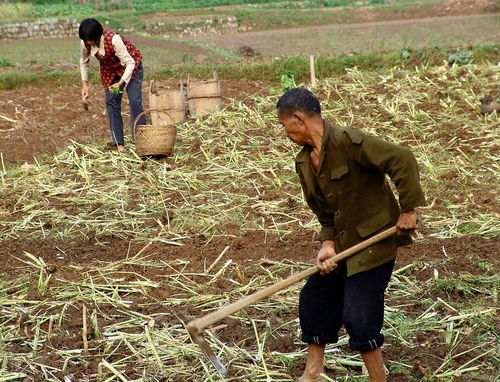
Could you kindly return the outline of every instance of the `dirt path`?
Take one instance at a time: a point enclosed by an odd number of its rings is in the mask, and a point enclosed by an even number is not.
[[[160,40],[132,35],[127,37],[135,44],[174,50],[181,51],[194,54],[201,54],[208,55],[210,52],[210,50],[201,47],[179,43],[171,41]]]
[[[353,52],[366,52],[384,49],[399,49],[404,47],[441,46],[461,45],[483,43],[497,43],[500,39],[500,14],[484,15],[454,16],[364,23],[360,24],[327,25],[323,26],[242,33],[233,33],[222,35],[207,35],[193,37],[193,41],[204,43],[226,49],[233,50],[243,46],[250,46],[263,56],[273,56],[303,54],[343,54]]]

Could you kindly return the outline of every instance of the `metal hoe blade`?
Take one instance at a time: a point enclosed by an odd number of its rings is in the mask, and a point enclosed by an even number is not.
[[[201,349],[204,354],[210,361],[218,371],[218,372],[224,376],[227,374],[227,370],[220,360],[216,356],[210,346],[206,341],[203,336],[202,332],[200,332],[198,328],[194,327],[189,327],[188,325],[188,330],[190,335],[193,342],[200,346]]]

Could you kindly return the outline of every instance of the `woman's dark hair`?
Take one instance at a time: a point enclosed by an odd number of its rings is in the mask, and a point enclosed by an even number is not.
[[[98,42],[103,33],[103,28],[101,24],[95,19],[91,18],[87,18],[82,21],[79,27],[79,36],[81,40],[86,41],[93,41]]]
[[[302,112],[310,116],[316,114],[321,114],[321,109],[320,104],[318,100],[314,94],[310,91],[304,88],[293,88],[284,93],[278,101],[276,106],[279,112],[285,114],[292,114],[298,111]]]

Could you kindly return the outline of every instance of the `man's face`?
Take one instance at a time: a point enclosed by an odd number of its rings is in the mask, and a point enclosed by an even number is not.
[[[303,120],[300,116],[300,114],[294,113],[291,114],[278,112],[278,116],[279,122],[283,125],[286,135],[295,143],[303,147],[306,143],[306,128],[305,124]]]
[[[86,40],[85,43],[89,45],[96,45],[97,47],[98,43],[96,41],[92,40]]]

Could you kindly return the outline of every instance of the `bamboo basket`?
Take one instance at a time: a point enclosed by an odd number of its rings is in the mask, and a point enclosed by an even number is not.
[[[137,116],[134,122],[134,127],[136,150],[137,155],[142,157],[147,156],[170,156],[173,152],[177,131],[176,126],[163,124],[158,125],[154,124],[150,125],[136,125],[141,116],[149,112],[165,113],[169,115],[169,112],[164,110],[150,108],[144,111]]]
[[[150,82],[149,93],[149,106],[153,109],[159,109],[167,111],[169,113],[160,113],[155,111],[151,112],[151,120],[153,125],[157,125],[181,123],[185,121],[186,115],[186,96],[183,82],[180,85],[180,89],[163,89],[159,88],[158,83],[153,80]]]
[[[218,111],[221,109],[221,84],[217,77],[215,71],[213,79],[196,82],[191,82],[188,79],[187,90],[187,98],[190,115],[195,118],[205,115],[211,112]]]

